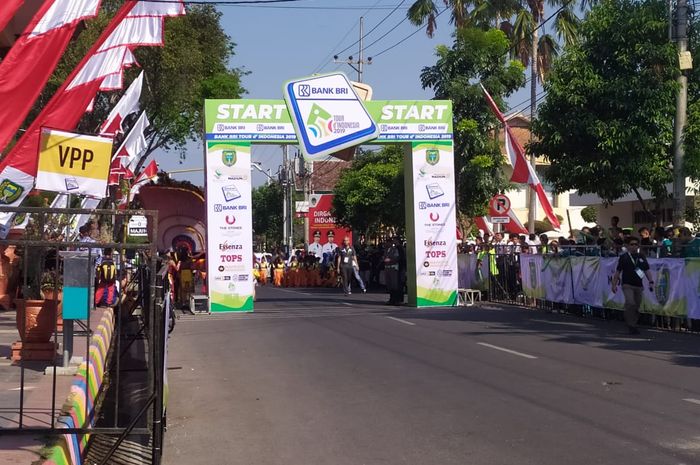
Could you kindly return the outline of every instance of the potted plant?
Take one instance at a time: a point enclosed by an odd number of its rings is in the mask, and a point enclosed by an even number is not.
[[[22,343],[48,343],[51,339],[54,329],[57,317],[58,299],[48,300],[43,298],[40,291],[41,287],[40,283],[23,286],[22,291],[22,298],[15,299],[15,303],[17,311],[16,316],[17,327]]]
[[[57,328],[59,332],[63,330],[62,306],[63,292],[63,277],[61,273],[54,269],[42,272],[40,288],[41,294],[44,300],[52,302],[56,302],[57,322]]]

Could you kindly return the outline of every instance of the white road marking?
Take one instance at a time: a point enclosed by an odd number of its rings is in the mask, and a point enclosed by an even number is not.
[[[684,401],[695,404],[700,405],[700,400],[698,399],[691,398],[682,399],[684,400]]]
[[[353,306],[353,304],[345,302],[342,302],[343,305],[349,306]]]
[[[387,318],[407,325],[415,325],[415,323],[407,321],[402,319],[389,316],[385,317]]]
[[[310,296],[313,296],[317,294],[315,294],[304,292],[293,290],[277,288],[277,290],[284,292],[286,292],[298,294]]]
[[[35,389],[35,386],[26,386],[25,385],[24,390],[28,390]],[[20,391],[21,389],[21,387],[17,387],[19,388],[15,388],[7,389],[10,391]]]
[[[476,344],[486,347],[501,351],[525,358],[532,359],[537,359],[537,357],[532,355],[527,354],[498,346],[482,342],[479,342]]]

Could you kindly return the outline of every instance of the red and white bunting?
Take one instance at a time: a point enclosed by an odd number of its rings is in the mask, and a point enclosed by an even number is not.
[[[0,99],[3,103],[0,107],[0,149],[4,149],[19,129],[58,63],[81,21],[96,17],[101,0],[45,0],[20,37],[0,64]]]
[[[124,139],[115,156],[121,159],[121,164],[131,171],[135,170],[141,155],[148,147],[145,135],[145,131],[150,124],[145,112],[142,113],[128,134]]]
[[[140,108],[140,99],[143,81],[143,72],[141,72],[138,77],[134,80],[119,101],[112,110],[105,121],[102,125],[99,131],[101,135],[114,135],[123,132],[122,124],[124,119],[130,114],[138,112]]]
[[[511,129],[502,113],[486,89],[481,85],[483,92],[488,103],[498,120],[503,124],[505,133],[505,147],[509,162],[513,168],[513,173],[510,181],[515,183],[528,184],[536,193],[539,201],[542,206],[546,216],[555,229],[560,228],[560,224],[549,201],[544,193],[544,189],[536,173],[534,168],[528,161],[525,155],[525,151],[523,147],[513,135]]]
[[[0,6],[0,31],[4,30],[9,22],[15,15],[18,10],[23,4],[25,0],[4,0],[2,6]]]
[[[182,0],[164,3],[139,2],[127,0],[85,57],[55,94],[10,152],[0,163],[0,178],[3,184],[0,188],[0,205],[18,205],[33,185],[38,163],[37,150],[41,128],[46,127],[69,131],[74,129],[98,91],[121,89],[124,67],[136,64],[132,50],[141,46],[164,46],[164,22],[166,17],[184,15],[185,9]],[[0,238],[8,232],[6,227],[12,214],[0,214]]]
[[[151,181],[157,179],[158,173],[158,166],[155,160],[152,160],[136,178],[132,187],[131,188],[129,196],[129,201],[132,201],[135,196],[139,193],[141,187],[147,184]]]

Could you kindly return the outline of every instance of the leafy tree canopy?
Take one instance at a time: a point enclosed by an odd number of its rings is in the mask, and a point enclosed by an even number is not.
[[[484,30],[473,28],[459,28],[456,33],[453,47],[441,46],[437,48],[437,61],[435,65],[423,68],[421,75],[422,87],[434,90],[436,99],[450,99],[453,103],[454,121],[456,185],[459,211],[470,217],[479,216],[485,213],[488,200],[496,193],[507,190],[508,184],[502,174],[503,156],[495,134],[499,124],[487,104],[478,82],[483,83],[500,107],[504,109],[503,98],[510,95],[524,84],[524,69],[520,61],[512,61],[508,59],[510,43],[502,31],[494,29]]]
[[[558,192],[576,188],[583,193],[595,193],[606,202],[612,202],[628,193],[642,189],[650,190],[658,200],[667,196],[665,185],[672,180],[672,150],[678,59],[675,46],[668,41],[668,15],[666,3],[659,0],[605,0],[592,8],[586,20],[582,23],[580,42],[570,47],[554,63],[549,80],[545,84],[547,99],[539,109],[538,117],[533,126],[538,141],[529,148],[536,153],[544,155],[552,163],[546,174]],[[697,147],[687,151],[688,158],[697,160]],[[698,118],[689,125],[690,131],[697,131]],[[691,94],[691,101],[697,102],[697,88]],[[699,172],[695,169],[687,175],[697,178]]]
[[[260,186],[252,190],[252,208],[253,226],[256,236],[264,236],[266,243],[278,244],[282,243],[283,217],[283,192],[282,187],[277,183]]]
[[[386,146],[375,152],[362,151],[357,155],[350,168],[344,171],[334,189],[333,213],[340,224],[367,233],[377,232],[381,227],[391,227],[402,230],[405,226],[405,208],[403,170],[403,149],[399,146]]]
[[[242,70],[230,67],[235,45],[220,24],[221,13],[210,5],[189,5],[185,16],[166,19],[165,34],[165,47],[140,47],[135,53],[146,78],[142,95],[142,108],[146,111],[151,124],[147,134],[149,144],[147,154],[157,149],[183,149],[187,141],[198,139],[203,125],[203,100],[209,98],[236,98],[245,92],[241,84]],[[123,2],[123,0],[104,0],[100,15],[96,19],[86,22],[85,27],[68,48],[26,122],[25,127],[31,122],[92,46]],[[99,93],[92,113],[86,113],[79,126],[78,131],[91,133],[96,131],[120,97],[121,93]],[[139,67],[127,71],[127,83],[140,72]]]

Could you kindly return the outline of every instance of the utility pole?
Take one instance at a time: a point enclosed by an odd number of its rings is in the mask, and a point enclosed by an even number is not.
[[[532,143],[533,139],[532,127],[536,114],[536,88],[538,76],[537,63],[537,36],[536,32],[533,32],[533,39],[532,52],[533,56],[531,64],[531,89],[530,112],[530,140]],[[533,189],[528,186],[527,191],[530,195],[529,199],[528,214],[528,230],[530,234],[535,233],[535,225],[537,210],[537,198]],[[534,170],[536,170],[536,155],[531,152],[529,162]]]
[[[673,225],[682,226],[685,222],[685,178],[683,166],[684,153],[683,136],[687,114],[687,79],[686,70],[692,69],[692,58],[688,49],[688,39],[687,35],[688,15],[687,0],[677,0],[676,9],[676,23],[675,27],[679,58],[680,73],[677,79],[679,86],[676,102],[676,111],[674,129],[673,176]]]
[[[372,57],[368,57],[365,61],[364,56],[364,18],[360,16],[360,27],[359,50],[358,60],[355,62],[353,55],[349,56],[347,60],[339,60],[337,55],[334,56],[334,63],[343,63],[347,64],[357,72],[357,78],[358,82],[363,82],[363,75],[364,65],[372,64]]]
[[[291,214],[288,210],[288,165],[288,146],[284,144],[282,148],[283,152],[283,162],[280,173],[283,192],[283,244],[287,245],[289,241],[288,238],[288,216]]]

